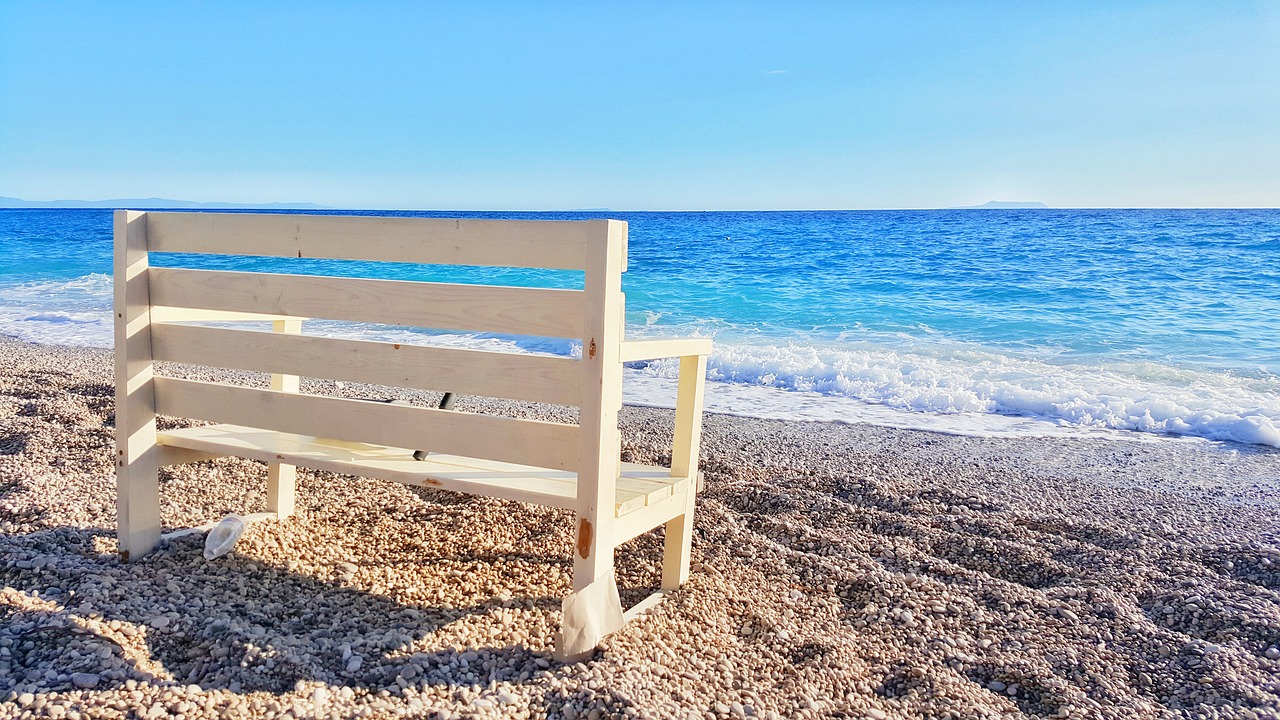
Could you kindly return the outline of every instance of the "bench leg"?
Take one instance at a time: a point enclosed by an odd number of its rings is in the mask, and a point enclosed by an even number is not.
[[[572,593],[564,598],[562,605],[562,625],[556,648],[556,657],[564,662],[575,662],[590,656],[602,639],[622,627],[624,618],[613,570],[613,547],[606,542],[602,542],[589,519],[577,517]]]
[[[684,513],[668,521],[665,526],[661,587],[663,591],[675,591],[688,579],[690,564],[695,496],[695,484],[690,481],[690,486],[686,491],[686,503]]]
[[[139,559],[158,544],[161,535],[157,455],[154,447],[129,464],[122,461],[117,470],[118,549],[121,560],[126,562]]]
[[[690,562],[695,502],[699,479],[698,462],[702,419],[703,387],[705,382],[707,355],[682,356],[680,362],[672,453],[672,474],[676,477],[687,477],[684,512],[666,523],[665,532],[661,586],[663,591],[675,591],[688,579]]]
[[[296,466],[277,463],[270,463],[268,469],[266,510],[281,519],[291,516],[295,509]]]
[[[267,485],[267,511],[274,513],[279,520],[291,516],[295,510],[296,466],[269,462]],[[274,374],[271,377],[271,389],[285,392],[298,393],[300,386],[300,379],[297,375]],[[273,320],[273,332],[282,333],[297,334],[301,333],[302,323],[301,319]]]

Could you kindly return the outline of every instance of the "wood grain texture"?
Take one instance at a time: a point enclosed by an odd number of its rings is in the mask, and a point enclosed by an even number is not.
[[[621,345],[620,362],[629,362],[695,355],[710,355],[712,348],[712,340],[704,338],[659,338],[655,339],[633,340],[623,341]]]
[[[425,447],[442,452],[556,469],[576,470],[579,426],[558,423],[467,413],[250,388],[217,383],[159,377],[154,380],[157,413],[311,436],[407,448]]]
[[[583,317],[582,347],[583,379],[578,495],[576,511],[578,540],[574,557],[573,591],[580,591],[613,569],[612,508],[614,504],[620,447],[617,419],[622,399],[622,365],[619,358],[622,338],[623,299],[621,282],[627,231],[624,223],[610,223],[607,243],[588,246],[584,288],[586,299]]]
[[[158,543],[160,535],[160,521],[158,473],[160,459],[155,440],[154,373],[151,349],[148,242],[146,214],[138,212],[119,210],[114,213],[114,331],[115,335],[117,528],[118,550],[123,560],[138,559]]]
[[[152,303],[151,310],[151,322],[155,323],[166,322],[274,322],[280,320],[305,320],[306,318],[291,317],[283,315],[272,315],[256,313],[245,313],[192,308],[170,307]]]
[[[160,432],[158,440],[164,448],[220,455],[233,455],[267,462],[281,460],[324,471],[373,477],[407,484],[440,488],[566,508],[575,507],[577,478],[573,472],[453,455],[432,453],[423,461],[414,460],[410,449],[332,440],[231,425],[214,425]],[[673,494],[682,496],[686,484],[671,479],[666,468],[624,463],[617,481],[617,503],[614,512],[625,518],[642,513],[644,508],[668,503]],[[663,520],[652,520],[645,530],[658,526]]]
[[[678,385],[671,471],[673,477],[689,478],[689,486],[684,498],[684,511],[668,521],[665,526],[661,589],[669,591],[677,589],[688,579],[692,545],[693,525],[698,477],[698,462],[703,411],[703,398],[707,358],[706,354],[681,357]]]
[[[301,376],[505,398],[576,406],[581,400],[581,362],[570,358],[541,356],[271,333],[258,331],[157,323],[152,325],[153,351],[159,360],[270,373],[290,372]]]
[[[296,480],[296,466],[287,463],[271,462],[268,466],[266,508],[278,518],[284,518],[293,514],[295,510]],[[285,372],[274,372],[271,376],[270,386],[272,390],[285,392],[296,393],[300,391],[300,377],[296,374],[289,374]],[[295,336],[302,332],[302,319],[282,319],[273,322],[273,332]],[[153,354],[154,352],[154,330],[157,326],[153,325]]]
[[[162,268],[151,269],[151,302],[157,305],[407,326],[554,337],[582,337],[584,297],[582,291],[259,273]]]
[[[151,247],[154,252],[204,253],[304,258],[343,259],[391,262],[584,270],[587,245],[603,241],[611,221],[604,220],[558,221],[406,218],[283,214],[150,212]]]

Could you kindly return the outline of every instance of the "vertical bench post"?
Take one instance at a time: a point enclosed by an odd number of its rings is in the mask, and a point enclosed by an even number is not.
[[[275,514],[278,520],[292,515],[295,509],[296,466],[280,463],[269,463],[267,485],[267,511]],[[300,380],[298,375],[271,374],[271,389],[284,392],[297,393],[300,388]],[[273,320],[273,331],[279,333],[301,334],[302,319]]]
[[[621,372],[622,308],[621,273],[625,266],[627,224],[609,220],[606,237],[589,245],[585,273],[584,291],[586,296],[582,355],[583,379],[583,398],[580,411],[580,437],[572,592],[581,596],[575,604],[566,599],[561,641],[556,653],[564,660],[573,660],[589,654],[603,637],[622,625],[621,609],[613,576],[616,485],[620,467],[620,439],[617,416],[622,404]],[[573,640],[565,639],[572,628]]]
[[[584,370],[583,401],[581,408],[581,444],[577,489],[578,495],[573,590],[581,590],[613,568],[612,526],[615,515],[615,494],[620,458],[620,437],[616,425],[622,399],[620,358],[622,329],[619,323],[622,298],[620,279],[624,261],[626,224],[608,220],[608,242],[593,243],[589,249],[585,275],[586,307],[582,356]]]
[[[698,462],[703,411],[703,387],[705,380],[707,357],[702,355],[683,356],[680,361],[671,469],[672,477],[688,477],[685,512],[666,523],[665,530],[661,587],[665,591],[676,590],[688,579],[692,538],[694,510],[698,480]]]
[[[158,487],[159,450],[156,441],[154,371],[152,355],[147,218],[144,212],[117,210],[114,215],[114,312],[116,395],[117,538],[120,557],[125,561],[142,556],[158,543],[161,529]]]

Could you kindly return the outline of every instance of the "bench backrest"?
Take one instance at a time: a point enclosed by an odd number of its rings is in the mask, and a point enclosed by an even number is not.
[[[116,218],[117,383],[127,383],[132,423],[146,423],[148,402],[155,413],[288,432],[564,469],[601,478],[615,477],[618,459],[617,412],[621,404],[622,274],[626,263],[627,224],[619,221],[518,221],[267,214],[117,211]],[[456,412],[153,376],[153,360],[579,406],[580,425]],[[151,267],[149,252],[234,255],[573,270],[584,272],[583,288],[573,290]],[[582,342],[581,358],[554,357],[187,325],[174,322],[202,317],[314,318],[465,331],[572,338]]]

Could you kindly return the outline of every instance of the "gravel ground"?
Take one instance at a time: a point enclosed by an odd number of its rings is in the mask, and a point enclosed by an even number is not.
[[[947,718],[1012,717],[1133,718],[1276,718],[1280,695],[1280,452],[1204,442],[969,438],[858,425],[779,422],[707,415],[702,456],[707,485],[699,499],[692,578],[682,591],[614,636],[590,660],[565,666],[551,657],[560,599],[569,590],[571,519],[562,511],[301,470],[296,517],[252,525],[230,556],[205,562],[199,535],[175,540],[136,563],[115,559],[111,353],[0,342],[0,718],[327,717],[745,718],[750,717]],[[166,531],[263,509],[265,468],[249,461],[226,459],[164,470],[160,484]],[[656,531],[621,548],[617,568],[624,604],[641,599],[659,583],[661,539]],[[662,462],[669,451],[669,412],[624,407],[623,453],[637,461]],[[571,410],[461,399],[459,409],[571,417]],[[308,388],[361,397],[383,391],[316,381]]]

